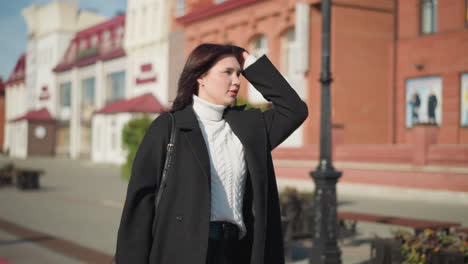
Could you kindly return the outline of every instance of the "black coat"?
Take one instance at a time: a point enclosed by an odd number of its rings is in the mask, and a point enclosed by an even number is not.
[[[206,259],[210,216],[210,168],[208,152],[192,106],[188,106],[175,113],[178,136],[176,140],[174,166],[168,177],[167,184],[155,218],[154,209],[155,190],[158,185],[163,167],[167,144],[169,140],[171,120],[168,114],[163,114],[154,120],[147,132],[140,146],[134,161],[118,235],[116,258],[117,264],[204,264]],[[227,107],[224,113],[224,118],[244,146],[246,164],[248,170],[243,209],[244,222],[247,229],[247,235],[243,237],[236,263],[267,264],[284,263],[282,234],[277,186],[272,162],[271,151],[283,141],[306,119],[308,112],[306,105],[276,69],[266,56],[262,56],[242,73],[266,99],[273,103],[273,109],[263,112],[257,109],[246,110],[242,107]],[[151,235],[154,226],[155,236]]]

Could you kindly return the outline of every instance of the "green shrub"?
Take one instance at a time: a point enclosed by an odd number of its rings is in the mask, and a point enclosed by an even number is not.
[[[249,101],[245,99],[239,96],[238,96],[236,100],[236,101],[235,105],[238,106],[242,105],[246,105],[245,111],[246,110],[253,108],[258,108],[262,110],[263,111],[267,111],[265,110],[271,109],[271,103],[259,104],[252,104],[248,102]]]
[[[123,179],[128,180],[130,179],[133,162],[134,159],[139,146],[146,132],[152,121],[152,119],[146,115],[139,118],[135,118],[131,120],[125,125],[123,129],[122,136],[123,149],[127,151],[126,162],[122,165],[121,170],[121,175]]]

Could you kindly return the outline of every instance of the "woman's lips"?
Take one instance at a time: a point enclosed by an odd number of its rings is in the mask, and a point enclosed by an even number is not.
[[[236,96],[238,94],[238,90],[232,90],[230,91],[229,92],[231,96]]]

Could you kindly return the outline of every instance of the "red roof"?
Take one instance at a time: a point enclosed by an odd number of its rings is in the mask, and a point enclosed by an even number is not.
[[[134,98],[121,100],[111,103],[107,105],[101,109],[95,112],[95,114],[102,114],[125,113],[159,113],[165,110],[164,108],[152,93],[147,93],[140,96]]]
[[[31,121],[52,121],[54,120],[49,112],[46,108],[41,108],[43,109],[29,111],[29,112],[22,116],[15,119],[11,120],[11,122],[15,122],[24,120]]]
[[[5,85],[9,85],[18,82],[23,81],[25,80],[26,60],[26,55],[24,52],[19,58],[12,73],[9,78],[5,84]]]
[[[125,14],[122,14],[104,22],[85,29],[77,33],[74,38],[70,41],[69,45],[61,61],[53,70],[55,72],[63,72],[71,69],[74,67],[81,67],[92,64],[98,61],[105,61],[120,57],[125,56],[125,52],[123,48],[125,21]]]

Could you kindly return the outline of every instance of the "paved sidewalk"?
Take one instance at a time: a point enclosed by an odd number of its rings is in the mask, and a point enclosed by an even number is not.
[[[24,227],[80,245],[111,256],[115,249],[116,235],[120,219],[127,183],[119,178],[120,170],[116,165],[95,164],[88,161],[77,161],[65,159],[35,158],[19,160],[0,157],[0,167],[10,161],[21,167],[31,167],[45,170],[45,174],[41,179],[41,189],[37,191],[20,191],[13,187],[0,188],[0,207],[2,211],[0,218]],[[459,222],[468,227],[468,211],[464,203],[453,203],[447,200],[429,201],[414,199],[409,196],[402,197],[382,196],[377,192],[366,195],[361,195],[366,186],[351,193],[339,193],[339,210],[419,218]],[[388,237],[392,229],[400,228],[382,224],[358,223],[358,236],[345,240],[341,246],[343,263],[368,263],[370,249],[369,240],[376,235]],[[11,244],[11,241],[22,240],[0,228],[0,241],[8,245],[0,244],[0,259],[18,258],[41,255],[52,258],[58,258],[57,262],[42,260],[34,262],[18,262],[13,264],[52,264],[56,263],[73,264],[81,262],[61,261],[66,256],[59,252],[54,252],[31,241]],[[297,242],[293,251],[294,264],[306,264],[311,244],[306,242]],[[285,182],[279,179],[279,184],[283,186]],[[304,181],[298,183],[304,185]]]
[[[0,230],[0,264],[84,264],[87,262],[82,262],[68,257],[56,251],[41,247],[35,243],[39,240],[44,240],[44,238],[37,237],[39,238],[24,239]]]

